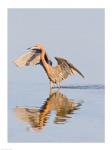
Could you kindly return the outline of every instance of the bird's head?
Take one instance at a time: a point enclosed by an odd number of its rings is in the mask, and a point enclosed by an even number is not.
[[[34,49],[41,49],[39,50],[44,49],[45,49],[43,45],[41,44],[36,44],[36,45],[31,48]]]
[[[33,50],[37,52],[37,53],[41,53],[42,50],[45,49],[43,45],[41,44],[36,44],[36,45],[30,48],[27,49],[29,50]]]
[[[45,47],[41,44],[36,44],[36,45],[30,48],[27,49],[29,50],[31,50],[35,53],[41,54],[43,51],[45,55],[44,57],[47,63],[51,65],[52,67],[52,61],[51,60],[46,53]],[[40,55],[41,57],[42,59],[42,55]]]

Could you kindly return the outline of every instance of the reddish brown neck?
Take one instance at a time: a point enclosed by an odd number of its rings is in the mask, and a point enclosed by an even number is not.
[[[49,65],[46,61],[45,58],[46,52],[44,47],[42,47],[41,50],[41,58],[44,68],[46,71],[47,73],[48,71]]]
[[[42,47],[41,50],[41,57],[42,61],[45,60],[45,56],[46,52],[44,47]]]

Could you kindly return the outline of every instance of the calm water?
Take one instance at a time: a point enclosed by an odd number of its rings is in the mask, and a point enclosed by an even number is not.
[[[8,112],[8,141],[11,142],[104,142],[104,90],[103,86],[98,84],[100,83],[104,84],[104,70],[105,62],[104,58],[105,54],[104,52],[105,48],[105,24],[104,26],[105,18],[105,9],[8,9],[8,69],[9,79]],[[39,42],[44,45],[48,54],[53,62],[53,67],[57,64],[54,57],[61,57],[65,58],[73,64],[84,74],[85,78],[84,80],[77,76],[72,76],[62,82],[62,87],[59,92],[55,87],[52,92],[49,89],[48,78],[41,66],[37,66],[18,68],[13,64],[14,60],[24,53],[27,48],[32,46]],[[42,20],[39,24],[38,20]],[[70,85],[69,88],[66,86]]]
[[[100,83],[104,84],[104,67],[105,62],[104,58],[105,42],[104,34],[105,29],[104,20],[104,9],[26,9],[10,9],[8,12],[8,66],[9,81],[8,112],[8,138],[9,142],[104,142],[104,90],[103,86],[98,84]],[[24,53],[27,48],[32,46],[39,42],[44,45],[48,54],[53,62],[53,67],[57,64],[54,57],[61,57],[65,58],[73,64],[84,74],[85,78],[84,80],[77,75],[67,78],[67,80],[63,81],[61,85],[63,85],[59,92],[55,87],[53,91],[49,91],[48,78],[41,66],[37,66],[18,68],[13,64],[14,60]],[[42,22],[38,23],[39,18]],[[66,86],[70,85],[69,88]]]
[[[9,91],[8,120],[8,125],[9,123],[8,130],[8,138],[9,142],[104,142],[104,87],[101,85],[79,85],[67,87],[63,85],[59,91],[56,87],[50,91],[48,85],[44,85],[42,82],[38,84],[33,82],[26,83],[22,82],[18,82],[9,84]]]

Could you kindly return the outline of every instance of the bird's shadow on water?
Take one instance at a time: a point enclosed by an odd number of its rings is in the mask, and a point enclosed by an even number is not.
[[[49,97],[45,100],[43,105],[39,108],[35,107],[31,108],[32,107],[16,107],[14,110],[15,113],[17,118],[24,122],[29,123],[32,129],[37,131],[44,128],[46,125],[48,121],[52,111],[56,112],[55,113],[55,117],[53,122],[56,124],[65,124],[69,118],[71,118],[75,111],[76,111],[81,108],[80,107],[84,101],[76,102],[76,100],[71,99],[64,95],[58,90],[55,93],[52,88],[50,91]]]

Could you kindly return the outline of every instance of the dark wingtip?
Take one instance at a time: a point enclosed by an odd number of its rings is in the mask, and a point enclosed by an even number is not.
[[[79,73],[84,80],[85,76],[80,72],[81,73]]]
[[[85,77],[79,70],[75,68],[78,74],[84,79]]]
[[[84,80],[85,78],[85,76],[83,74],[81,75]]]

